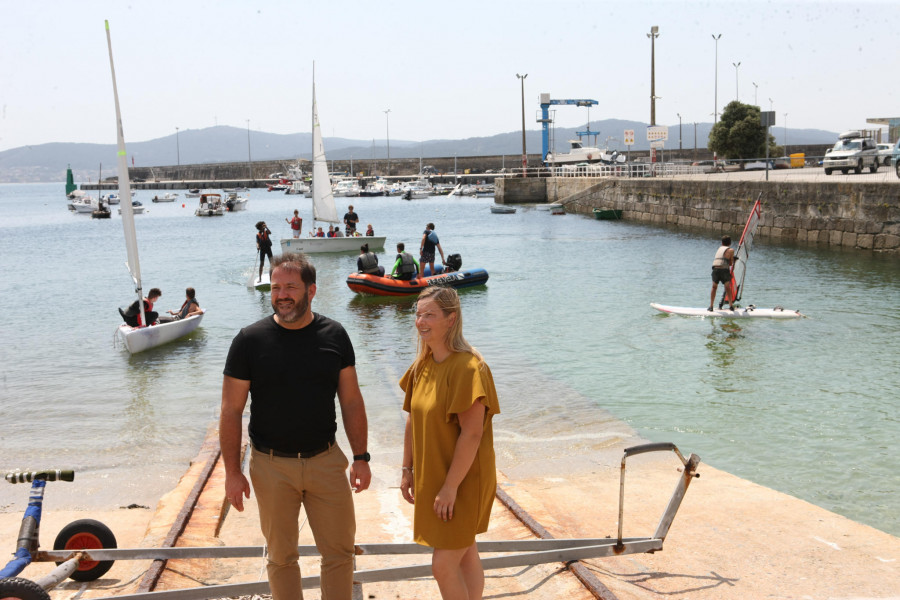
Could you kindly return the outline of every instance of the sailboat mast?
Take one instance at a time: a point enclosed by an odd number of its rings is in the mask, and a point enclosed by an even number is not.
[[[127,266],[135,285],[142,324],[147,324],[144,308],[139,259],[133,209],[131,201],[129,173],[119,101],[108,20],[106,20],[105,25],[109,56],[116,114],[117,134],[117,155],[118,185],[122,218],[127,255]]]

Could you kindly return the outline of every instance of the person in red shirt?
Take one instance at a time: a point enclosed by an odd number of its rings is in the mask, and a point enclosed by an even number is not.
[[[302,218],[299,217],[299,211],[294,209],[294,216],[290,219],[286,218],[285,220],[290,224],[292,230],[293,238],[299,238],[302,227]]]

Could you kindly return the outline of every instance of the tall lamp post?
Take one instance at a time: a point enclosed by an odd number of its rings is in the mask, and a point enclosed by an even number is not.
[[[717,86],[718,64],[718,60],[717,58],[718,54],[717,50],[718,46],[718,42],[722,35],[721,33],[717,35],[713,34],[712,37],[715,42],[715,77],[714,100],[714,126],[717,122],[718,107],[717,98]]]
[[[757,84],[755,82],[751,82],[754,87],[754,106],[758,106],[757,96],[758,88]]]
[[[658,30],[658,26],[652,26],[650,33],[646,34],[651,40],[651,92],[650,115],[650,126],[656,126],[655,113],[655,44],[655,40],[659,35]]]
[[[253,180],[252,167],[252,163],[250,143],[250,121],[251,120],[247,119],[247,128],[248,150],[248,162],[249,176],[251,180]]]
[[[522,161],[523,177],[526,176],[527,162],[526,141],[525,118],[524,87],[524,80],[529,74],[519,75],[517,72],[516,77],[520,80],[521,86],[521,105],[522,127]]]
[[[683,150],[682,149],[682,117],[679,112],[678,114],[677,112],[677,116],[679,120],[679,151]]]
[[[389,113],[391,112],[391,108],[384,111],[386,117],[386,132],[387,154],[387,162],[388,164],[387,173],[389,177],[391,174],[390,146],[389,143]]]
[[[738,75],[739,67],[741,64],[740,60],[739,62],[732,64],[735,68],[736,78],[736,101],[739,101],[739,80]]]
[[[789,156],[788,152],[787,141],[787,118],[788,114],[786,111],[784,114],[784,154],[785,156]]]
[[[694,121],[693,126],[694,124],[694,137],[693,156],[693,160],[696,160],[697,142],[697,127],[698,123]]]
[[[179,127],[176,127],[176,139],[177,161],[177,166],[180,166],[180,153],[179,132]]]

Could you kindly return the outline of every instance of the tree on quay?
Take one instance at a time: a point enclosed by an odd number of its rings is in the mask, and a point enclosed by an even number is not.
[[[711,130],[708,143],[708,148],[717,154],[729,159],[746,159],[762,157],[766,155],[766,130],[761,124],[760,107],[752,105],[744,104],[738,101],[732,101],[725,108],[719,120]],[[774,136],[768,135],[769,156],[777,156]]]

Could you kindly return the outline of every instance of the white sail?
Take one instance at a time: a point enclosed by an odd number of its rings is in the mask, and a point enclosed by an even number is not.
[[[761,200],[758,198],[752,209],[749,217],[742,234],[737,251],[735,253],[735,260],[732,270],[732,284],[735,291],[735,301],[740,300],[744,289],[744,281],[746,273],[747,263],[755,234],[761,214]]]
[[[146,323],[146,318],[144,312],[140,267],[133,208],[132,209],[129,175],[122,122],[117,88],[110,33],[108,21],[105,21],[116,113],[117,131],[117,157],[119,197],[123,199],[121,203],[121,211],[127,255],[127,266],[135,285],[142,323]]]
[[[315,81],[313,81],[312,126],[313,133],[312,140],[312,151],[313,161],[312,184],[313,215],[314,221],[320,221],[332,223],[339,222],[334,202],[333,193],[327,166],[321,130],[318,118],[315,91]]]

